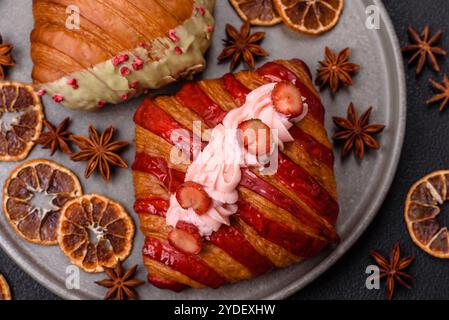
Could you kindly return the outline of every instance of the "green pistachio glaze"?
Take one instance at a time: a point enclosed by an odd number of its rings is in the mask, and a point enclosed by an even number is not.
[[[56,81],[38,86],[52,97],[59,96],[63,98],[61,104],[70,109],[84,111],[96,110],[101,103],[107,103],[116,104],[139,95],[146,89],[156,89],[185,77],[204,70],[206,64],[204,54],[210,45],[214,23],[212,12],[215,5],[215,0],[195,0],[192,17],[187,20],[181,25],[174,29],[180,40],[176,42],[167,37],[154,39],[152,43],[119,54],[125,54],[129,56],[129,60],[115,67],[112,59],[96,65],[91,68],[68,75]],[[144,63],[140,70],[134,70],[133,65],[134,59],[141,59]],[[77,87],[76,89],[66,83],[71,79],[76,79]],[[132,72],[123,75],[121,71],[125,66]],[[197,8],[205,8],[204,16]],[[131,88],[133,83],[138,83],[137,88]]]

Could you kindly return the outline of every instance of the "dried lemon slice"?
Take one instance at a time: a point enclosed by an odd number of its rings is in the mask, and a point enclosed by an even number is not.
[[[40,136],[42,130],[43,112],[43,108],[39,97],[34,90],[32,86],[16,82],[6,82],[0,82],[0,161],[8,162],[19,161],[25,159],[33,147],[36,139]]]
[[[449,170],[445,171],[438,171],[430,174],[417,181],[411,188],[407,196],[404,214],[408,230],[413,241],[422,249],[426,252],[435,257],[449,259],[449,234],[446,227],[441,227],[437,220],[437,216],[441,213],[439,206],[449,199]]]
[[[249,21],[253,25],[268,26],[277,24],[283,21],[278,14],[272,0],[229,0],[240,17],[245,21]]]
[[[131,218],[121,205],[100,195],[91,194],[82,196],[67,203],[63,208],[57,231],[58,239],[61,249],[71,262],[87,272],[103,272],[105,267],[110,268],[114,267],[118,261],[122,261],[130,254],[132,247],[132,241],[134,234],[134,225]]]
[[[5,278],[0,273],[0,301],[3,300],[12,300],[9,286]]]
[[[274,0],[278,12],[284,22],[292,29],[300,32],[312,35],[317,35],[330,30],[337,24],[344,6],[344,0]]]
[[[3,188],[3,211],[8,221],[22,238],[30,242],[45,245],[57,245],[56,230],[61,210],[66,202],[82,194],[82,189],[78,178],[68,169],[54,162],[44,159],[36,159],[27,162],[17,167],[10,175],[6,181]]]

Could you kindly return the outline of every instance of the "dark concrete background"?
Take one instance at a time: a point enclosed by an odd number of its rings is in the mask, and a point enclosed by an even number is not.
[[[443,77],[426,68],[421,77],[415,77],[414,69],[406,67],[408,98],[407,130],[403,152],[396,177],[387,198],[378,215],[362,237],[340,261],[311,285],[292,297],[294,299],[384,299],[384,283],[379,290],[366,290],[365,285],[365,268],[372,263],[369,252],[375,248],[387,255],[395,242],[399,241],[404,254],[416,254],[416,259],[409,271],[416,279],[413,290],[398,288],[395,299],[444,299],[449,297],[449,261],[435,259],[420,250],[412,243],[403,220],[403,207],[407,191],[414,181],[435,170],[449,168],[449,110],[440,113],[436,107],[426,107],[425,102],[433,93],[427,82],[429,77],[439,80]],[[392,19],[402,46],[408,43],[407,26],[411,25],[420,30],[428,23],[433,33],[441,28],[446,32],[439,44],[449,51],[449,2],[445,0],[383,0]],[[0,271],[9,281],[15,299],[57,299],[57,297],[35,282],[0,250]],[[449,56],[440,60],[443,72],[449,73]],[[449,223],[449,219],[442,216],[442,223]],[[443,206],[443,215],[447,215],[446,210]]]

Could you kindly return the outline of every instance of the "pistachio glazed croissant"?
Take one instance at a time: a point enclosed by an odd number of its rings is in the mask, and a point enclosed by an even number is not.
[[[318,93],[313,85],[308,67],[300,59],[271,61],[255,71],[244,71],[234,74],[228,74],[220,79],[187,83],[176,95],[145,99],[135,115],[136,131],[136,155],[133,172],[136,202],[134,208],[140,218],[140,227],[145,237],[143,259],[149,274],[149,281],[156,287],[178,291],[188,287],[199,288],[209,287],[213,288],[262,275],[274,268],[282,268],[316,255],[330,244],[335,244],[339,239],[334,227],[339,211],[333,167],[334,157],[324,124],[324,109]],[[251,167],[242,168],[235,213],[209,236],[202,239],[202,249],[196,250],[195,246],[187,247],[197,239],[188,236],[193,228],[179,229],[179,222],[174,229],[169,222],[170,211],[177,202],[183,185],[192,168],[183,163],[173,163],[171,155],[173,144],[178,144],[180,140],[171,134],[176,130],[183,130],[182,150],[193,150],[195,137],[204,136],[209,128],[217,128],[234,116],[239,117],[242,113],[232,113],[238,108],[251,105],[259,91],[278,83],[293,85],[300,91],[303,101],[308,107],[308,113],[288,130],[292,138],[279,150],[277,171],[273,176],[261,175],[259,170]],[[214,142],[214,130],[211,139],[204,139],[196,143],[203,151]],[[198,200],[203,195],[193,190]]]
[[[115,104],[138,95],[148,89],[157,88],[204,69],[206,64],[203,55],[210,45],[214,24],[212,13],[216,0],[33,0],[33,9],[35,24],[31,37],[31,54],[34,65],[32,77],[42,95],[46,93],[52,96],[53,100],[71,109],[82,110],[89,110],[101,107],[108,103]]]

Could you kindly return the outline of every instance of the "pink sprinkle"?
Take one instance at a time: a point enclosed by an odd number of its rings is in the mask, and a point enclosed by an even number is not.
[[[130,88],[135,89],[137,88],[139,83],[136,81],[132,82],[129,84],[129,86]]]
[[[146,47],[147,49],[147,45],[146,42],[143,41],[142,40],[139,44],[140,47],[145,49]]]
[[[120,59],[120,62],[127,62],[129,60],[129,56],[126,54],[122,54],[124,55],[121,55],[119,59]]]
[[[44,97],[42,96],[46,95],[46,90],[44,89],[40,89],[37,93],[37,95],[40,97]]]
[[[121,75],[124,76],[128,76],[131,72],[131,70],[127,67],[125,66],[121,68],[120,71]]]
[[[67,84],[72,86],[73,85],[77,84],[77,80],[74,78],[67,80]]]
[[[208,26],[207,30],[209,30],[207,31],[211,33],[214,32],[215,28],[214,26],[213,26]]]
[[[175,49],[174,49],[176,54],[179,55],[181,55],[183,52],[181,48],[179,47],[175,47]]]
[[[79,87],[77,83],[77,79],[73,78],[68,80],[67,81],[67,85],[69,85],[75,90],[77,90]]]
[[[97,103],[98,108],[103,108],[105,105],[106,104],[105,101],[101,100]]]
[[[135,71],[141,70],[142,69],[144,65],[144,61],[141,59],[137,57],[134,61],[134,64],[133,62],[132,66]]]
[[[128,100],[129,99],[129,95],[130,94],[126,93],[121,96],[122,100]]]
[[[120,58],[121,57],[118,56],[114,57],[112,62],[115,67],[117,67],[121,62]]]
[[[55,95],[51,98],[57,103],[61,103],[64,99],[61,95]]]
[[[201,14],[203,16],[205,15],[206,11],[204,6],[202,4],[200,7],[199,5],[196,9],[196,12]]]
[[[180,39],[177,34],[176,32],[177,31],[173,29],[168,32],[169,36],[170,39],[174,42],[179,42],[180,40]]]

